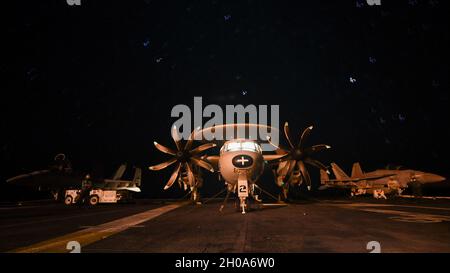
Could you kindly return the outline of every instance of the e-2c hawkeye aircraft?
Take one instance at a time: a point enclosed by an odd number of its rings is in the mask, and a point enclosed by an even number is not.
[[[412,170],[395,170],[381,169],[365,173],[362,171],[359,161],[353,164],[351,176],[350,177],[335,163],[331,163],[332,170],[336,178],[331,180],[325,171],[321,170],[321,185],[318,190],[323,190],[329,188],[351,189],[351,196],[358,195],[371,194],[377,199],[382,197],[385,198],[384,193],[389,194],[396,194],[400,195],[408,186],[416,184],[421,185],[429,183],[435,183],[444,181],[446,178],[435,174]]]
[[[276,154],[264,154],[260,145],[257,141],[243,138],[238,138],[227,141],[222,145],[219,155],[202,155],[203,152],[217,146],[215,143],[206,143],[192,149],[194,136],[197,132],[193,131],[183,146],[175,126],[171,129],[171,134],[176,146],[176,150],[154,142],[155,147],[160,151],[174,157],[162,163],[148,168],[157,172],[175,163],[175,169],[164,188],[168,190],[177,180],[180,187],[191,192],[191,198],[194,202],[199,200],[198,188],[202,186],[203,181],[200,169],[202,168],[212,172],[218,171],[224,180],[227,187],[227,195],[221,208],[225,205],[230,193],[235,192],[239,198],[241,211],[245,214],[247,207],[247,198],[250,197],[254,200],[259,201],[255,194],[256,183],[263,172],[265,164],[272,166],[276,182],[286,194],[289,185],[299,185],[305,182],[310,190],[311,180],[304,163],[327,171],[326,167],[318,161],[312,158],[314,154],[322,150],[331,148],[324,144],[306,147],[305,142],[313,127],[309,127],[304,130],[296,146],[291,140],[288,122],[284,126],[284,134],[290,148],[280,148],[271,143],[268,136],[267,141],[276,147]],[[234,124],[231,126],[249,126],[249,124]]]

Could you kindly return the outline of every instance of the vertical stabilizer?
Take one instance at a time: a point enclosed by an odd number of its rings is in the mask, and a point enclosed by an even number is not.
[[[353,178],[359,178],[363,177],[364,174],[362,170],[359,162],[357,162],[353,164],[351,176]]]
[[[349,178],[343,170],[336,164],[331,162],[332,170],[337,180],[348,180]]]
[[[112,176],[112,180],[120,180],[124,174],[124,173],[126,169],[126,164],[122,164],[116,171],[113,177]]]
[[[326,184],[327,181],[329,181],[329,176],[327,172],[328,171],[326,171],[322,169],[320,169],[320,180],[322,185]]]
[[[140,168],[136,168],[135,170],[135,174],[133,180],[134,186],[139,187],[141,186],[141,182],[142,170]]]

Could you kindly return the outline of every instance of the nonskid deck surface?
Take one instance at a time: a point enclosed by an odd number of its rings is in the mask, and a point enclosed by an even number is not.
[[[15,208],[2,208],[0,230],[0,251],[43,252],[55,252],[68,251],[64,247],[69,241],[80,240],[81,252],[186,252],[190,253],[249,252],[370,252],[369,241],[379,243],[382,252],[450,252],[450,202],[446,200],[375,200],[360,198],[352,200],[311,200],[285,205],[271,205],[250,211],[244,215],[236,211],[231,203],[219,214],[220,201],[197,206],[179,202],[141,202],[129,205],[106,205],[93,208],[77,207],[67,208],[61,205],[51,205]]]

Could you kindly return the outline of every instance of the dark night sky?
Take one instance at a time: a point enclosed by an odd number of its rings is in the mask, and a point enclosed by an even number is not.
[[[418,0],[382,1],[381,7],[369,6],[363,1],[158,1],[149,0],[129,1],[103,1],[81,0],[81,6],[68,6],[65,0],[46,1],[12,1],[16,6],[2,8],[9,18],[2,32],[2,59],[0,71],[4,78],[2,82],[2,177],[6,178],[27,171],[44,168],[58,152],[68,154],[75,168],[109,176],[117,165],[125,161],[145,168],[164,159],[152,144],[153,140],[173,146],[169,137],[170,125],[176,120],[169,116],[173,106],[181,103],[193,106],[193,96],[203,96],[203,104],[280,104],[280,124],[289,121],[296,139],[303,128],[312,124],[316,126],[311,136],[310,144],[327,143],[334,148],[320,156],[325,163],[336,162],[349,171],[352,162],[360,160],[363,168],[368,170],[393,164],[450,175],[448,147],[449,63],[448,1],[422,1]],[[161,190],[170,173],[169,169],[160,173],[145,171],[143,184],[152,184],[151,191]]]

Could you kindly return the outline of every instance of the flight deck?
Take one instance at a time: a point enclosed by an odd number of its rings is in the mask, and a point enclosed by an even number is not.
[[[100,205],[96,207],[66,207],[61,204],[39,204],[17,207],[1,207],[0,244],[0,252],[69,252],[66,247],[69,241],[78,241],[81,246],[80,251],[84,253],[98,252],[107,253],[285,253],[366,253],[373,250],[371,244],[379,244],[379,252],[396,252],[409,253],[450,252],[450,200],[407,199],[375,200],[364,198],[349,199],[311,199],[288,204],[268,204],[250,211],[244,215],[237,213],[232,201],[220,214],[219,209],[221,203],[218,198],[202,205],[194,205],[174,200],[137,200],[137,204],[128,204]]]

